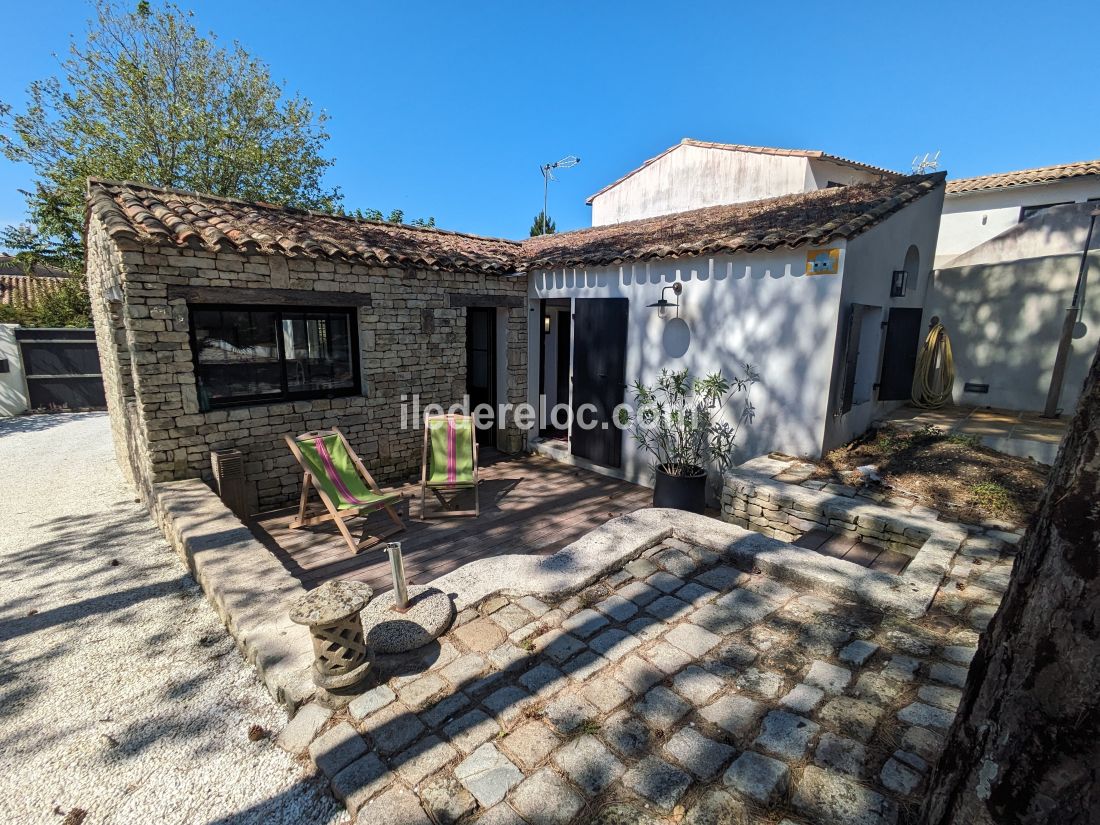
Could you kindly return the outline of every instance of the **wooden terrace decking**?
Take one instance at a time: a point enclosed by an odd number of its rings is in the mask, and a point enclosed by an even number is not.
[[[407,499],[398,509],[404,519],[411,508],[412,518],[405,518],[408,529],[392,538],[402,542],[407,578],[411,583],[424,584],[469,562],[507,553],[549,554],[576,540],[582,535],[612,518],[650,505],[652,490],[558,462],[542,456],[511,457],[483,451],[480,472],[481,515],[476,518],[450,517],[420,521],[419,483],[397,487]],[[252,519],[251,526],[256,535],[297,579],[310,589],[332,578],[367,581],[377,593],[390,590],[391,580],[388,557],[376,546],[353,556],[331,524],[294,530],[287,527],[294,511],[293,507],[261,514]],[[370,526],[389,524],[382,513],[370,515]],[[362,528],[363,520],[355,519],[349,525],[356,536]],[[429,493],[429,513],[437,504]]]

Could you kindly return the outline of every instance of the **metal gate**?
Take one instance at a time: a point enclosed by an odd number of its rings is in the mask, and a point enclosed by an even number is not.
[[[69,328],[17,328],[14,333],[21,352],[29,394],[29,408],[34,409],[68,409],[105,408],[106,402],[94,330]]]

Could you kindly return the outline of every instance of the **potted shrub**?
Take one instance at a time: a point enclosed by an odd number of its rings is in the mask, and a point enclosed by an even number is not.
[[[632,385],[637,406],[630,423],[632,438],[652,456],[656,477],[652,505],[703,513],[706,505],[706,481],[709,468],[725,470],[732,460],[737,432],[741,424],[754,418],[754,409],[748,397],[749,388],[759,379],[752,365],[744,364],[746,377],[726,379],[720,371],[694,380],[687,369],[673,370],[663,369],[655,385],[649,387],[637,381]],[[740,392],[745,394],[744,404],[733,425],[722,413],[727,403]]]

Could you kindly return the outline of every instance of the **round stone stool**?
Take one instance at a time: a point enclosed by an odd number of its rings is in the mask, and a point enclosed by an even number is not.
[[[427,645],[443,633],[449,626],[454,615],[453,603],[449,596],[436,588],[412,585],[408,589],[408,604],[404,611],[396,610],[394,591],[383,594],[370,604],[361,614],[367,643],[373,654],[391,654],[404,652]]]
[[[365,676],[370,667],[360,614],[373,595],[373,589],[365,583],[350,581],[328,581],[301,597],[293,606],[289,615],[293,622],[310,626],[316,658],[312,670],[313,680],[318,686],[326,689],[343,688],[355,684]]]

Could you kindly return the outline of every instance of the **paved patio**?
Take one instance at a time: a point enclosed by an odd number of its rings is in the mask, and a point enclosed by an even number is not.
[[[918,804],[960,699],[969,662],[1009,580],[1015,536],[1002,542],[983,539],[963,548],[927,615],[918,620],[903,619],[737,569],[715,552],[670,538],[581,593],[556,603],[532,598],[491,597],[461,613],[444,639],[418,654],[379,661],[375,680],[337,712],[306,704],[282,734],[288,749],[308,752],[359,824],[419,825],[475,821],[484,825],[536,825],[778,822],[786,817],[817,823],[902,823]]]
[[[401,513],[411,512],[406,531],[393,537],[401,541],[407,577],[414,583],[426,583],[471,561],[509,553],[550,554],[611,519],[650,505],[652,490],[554,461],[543,456],[513,457],[484,450],[480,467],[481,516],[420,520],[419,484],[407,484],[397,489],[406,497]],[[332,525],[293,530],[287,527],[295,508],[287,508],[258,515],[251,524],[255,534],[297,579],[310,588],[334,578],[368,582],[378,594],[392,588],[388,556],[374,548],[353,556]],[[383,514],[373,514],[367,525],[388,526]],[[350,524],[354,533],[363,528],[361,519]]]
[[[908,427],[935,426],[947,431],[979,436],[983,444],[1000,452],[1021,457],[1030,457],[1044,464],[1053,464],[1059,446],[1067,428],[1069,417],[1054,419],[1043,418],[1037,413],[964,406],[947,406],[934,410],[925,410],[907,404],[886,418],[888,422]]]

